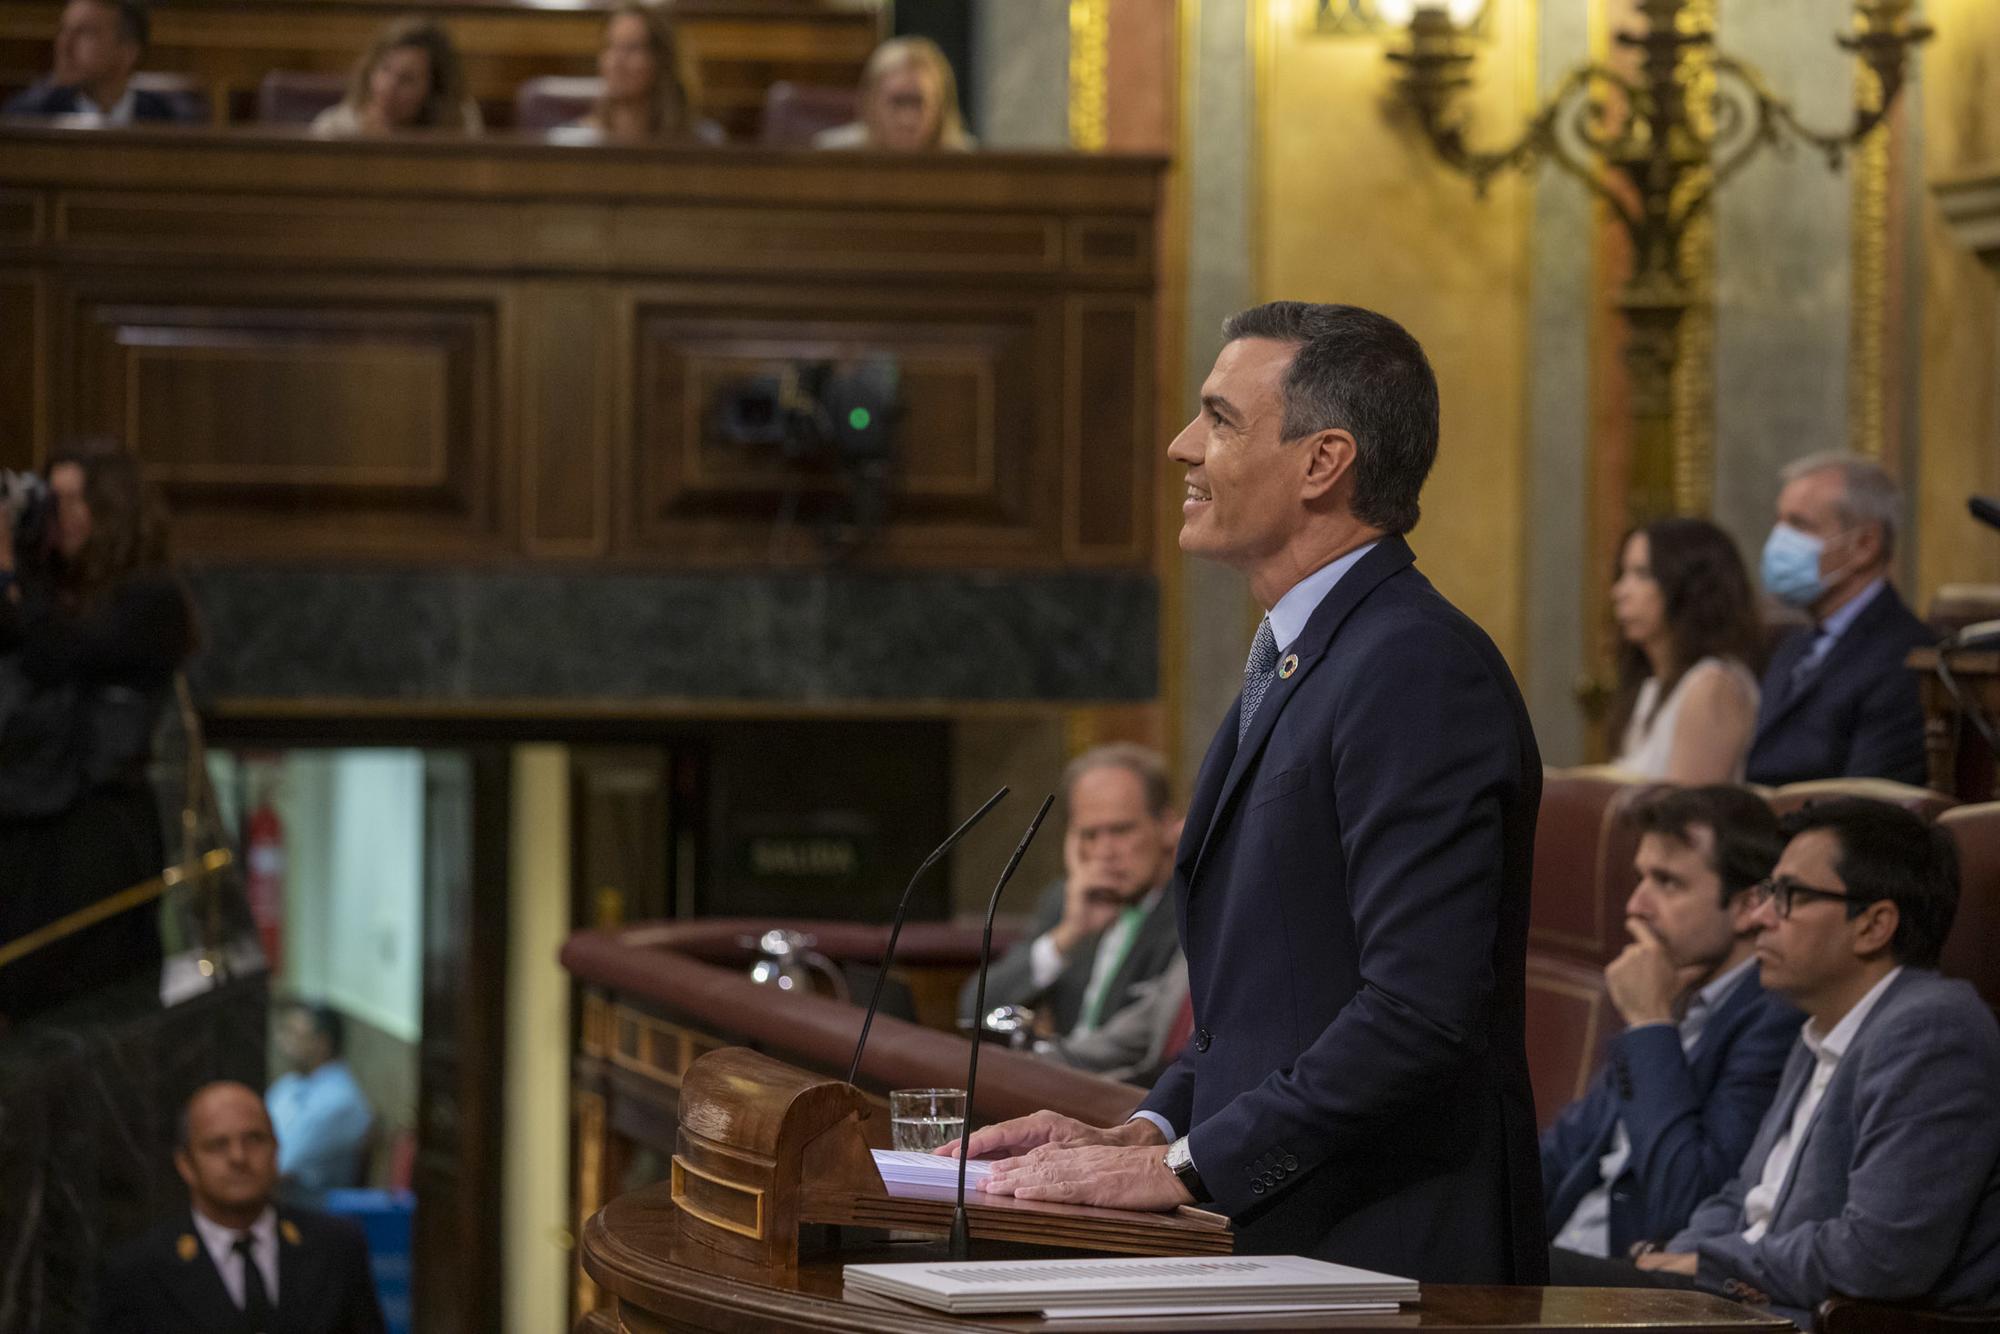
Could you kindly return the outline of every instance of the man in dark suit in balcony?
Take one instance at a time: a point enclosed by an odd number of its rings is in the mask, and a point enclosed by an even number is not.
[[[54,44],[54,65],[48,78],[10,99],[0,110],[0,115],[27,117],[84,116],[105,127],[149,121],[167,122],[193,119],[187,106],[159,93],[132,87],[131,80],[149,42],[149,17],[140,0],[71,0],[64,9]]]
[[[1168,881],[1179,823],[1170,806],[1170,786],[1164,761],[1157,753],[1135,745],[1119,743],[1093,748],[1070,763],[1063,780],[1065,878],[1043,893],[1030,934],[991,967],[985,991],[986,1006],[1033,1006],[1043,1036],[1058,1038],[1094,1031],[1140,996],[1142,987],[1174,962],[1179,948]],[[976,998],[974,977],[960,990],[960,1017],[969,1021]]]
[[[1770,786],[1837,777],[1877,777],[1916,785],[1925,782],[1924,721],[1917,677],[1904,663],[1911,650],[1938,638],[1904,603],[1889,577],[1902,495],[1895,483],[1877,464],[1846,455],[1814,455],[1787,467],[1777,505],[1777,522],[1762,553],[1762,582],[1775,598],[1809,614],[1814,622],[1780,642],[1765,672],[1747,771],[1749,781]]]
[[[1592,1256],[1627,1255],[1638,1242],[1663,1242],[1682,1228],[1696,1205],[1735,1173],[1777,1088],[1778,1078],[1803,1016],[1761,987],[1754,952],[1752,888],[1768,876],[1782,847],[1777,818],[1763,799],[1740,787],[1667,788],[1635,804],[1624,818],[1641,834],[1634,862],[1639,879],[1626,907],[1633,943],[1605,969],[1606,990],[1628,1027],[1613,1042],[1607,1063],[1587,1094],[1565,1110],[1541,1139],[1548,1233],[1555,1248]]]
[[[1406,541],[1438,443],[1437,385],[1420,345],[1391,319],[1351,307],[1275,302],[1232,318],[1199,412],[1168,452],[1188,469],[1181,549],[1239,568],[1267,614],[1252,647],[1241,694],[1214,739],[1195,786],[1173,878],[1197,1028],[1131,1123],[1101,1129],[1044,1111],[974,1133],[971,1152],[1001,1157],[984,1188],[1025,1198],[1156,1209],[1199,1201],[1232,1217],[1245,1253],[1298,1253],[1441,1283],[1536,1283],[1547,1273],[1539,1165],[1524,1040],[1526,916],[1541,763],[1519,690],[1491,640],[1419,575]]]

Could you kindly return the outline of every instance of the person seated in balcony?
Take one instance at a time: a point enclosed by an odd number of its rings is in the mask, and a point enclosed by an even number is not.
[[[146,52],[150,33],[149,13],[139,0],[71,0],[62,11],[55,40],[53,67],[48,77],[0,105],[0,115],[27,117],[81,116],[103,126],[119,126],[142,122],[169,122],[194,120],[192,109],[177,99],[132,86],[133,75]]]
[[[1676,517],[1656,521],[1634,530],[1625,540],[1612,593],[1613,612],[1622,639],[1611,735],[1622,739],[1614,766],[1636,776],[1685,784],[1741,782],[1758,704],[1758,686],[1747,664],[1757,657],[1758,633],[1748,576],[1732,540],[1707,520]]]
[[[615,7],[608,19],[598,57],[598,72],[604,88],[594,108],[563,129],[597,142],[631,144],[684,141],[718,144],[725,138],[720,126],[697,115],[698,81],[692,61],[688,59],[664,4],[629,0]]]
[[[1172,897],[1167,891],[1180,822],[1170,805],[1169,779],[1161,756],[1140,746],[1120,743],[1093,748],[1070,762],[1063,779],[1065,877],[1041,896],[1031,933],[990,968],[985,995],[987,1010],[1006,1005],[1033,1006],[1042,1036],[1060,1039],[1098,1028],[1137,998],[1139,985],[1167,970],[1179,953]],[[960,1019],[972,1021],[977,977],[960,990]]]
[[[1971,985],[1935,972],[1959,899],[1958,859],[1949,835],[1897,806],[1858,797],[1812,803],[1782,822],[1790,840],[1771,878],[1754,889],[1756,952],[1764,987],[1790,1001],[1807,1016],[1772,1103],[1734,1179],[1697,1206],[1686,1227],[1660,1248],[1627,1261],[1557,1256],[1557,1284],[1695,1287],[1760,1305],[1808,1326],[1818,1305],[1833,1295],[1954,1310],[2000,1304],[2000,1035],[1994,1015]]]
[[[1926,777],[1923,712],[1917,676],[1904,665],[1910,650],[1938,638],[1899,597],[1889,574],[1902,498],[1894,479],[1872,462],[1849,455],[1821,454],[1798,460],[1784,469],[1775,525],[1761,555],[1763,586],[1776,599],[1810,615],[1814,621],[1778,643],[1767,670],[1746,772],[1751,782],[1772,785],[1858,775],[1921,785]]]
[[[270,1087],[266,1100],[279,1143],[278,1168],[285,1197],[309,1202],[329,1189],[363,1186],[368,1144],[375,1120],[372,1108],[344,1059],[346,1018],[331,1007],[292,1001],[280,1007],[275,1043],[289,1070]]]
[[[814,147],[832,149],[869,149],[894,152],[961,151],[975,147],[975,141],[964,128],[955,78],[950,62],[936,43],[922,36],[903,36],[886,41],[875,49],[865,67],[859,89],[859,116],[856,121],[820,132],[813,140]]]
[[[417,15],[392,20],[378,35],[353,70],[344,99],[315,118],[310,129],[317,135],[333,137],[379,134],[418,129],[447,129],[478,135],[483,127],[477,104],[466,94],[460,57],[447,30],[437,21]]]
[[[1554,1246],[1592,1256],[1626,1255],[1636,1243],[1662,1242],[1682,1229],[1695,1206],[1735,1173],[1774,1094],[1801,1015],[1760,986],[1754,948],[1752,888],[1768,877],[1783,845],[1777,819],[1765,801],[1741,787],[1665,788],[1638,801],[1623,817],[1640,835],[1634,865],[1638,880],[1625,908],[1632,943],[1604,970],[1607,993],[1627,1027],[1613,1042],[1606,1066],[1585,1096],[1564,1110],[1540,1141],[1549,1234]]]

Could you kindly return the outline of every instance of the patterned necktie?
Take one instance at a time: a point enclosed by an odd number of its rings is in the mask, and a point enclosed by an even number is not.
[[[273,1309],[269,1300],[262,1273],[252,1254],[253,1241],[249,1233],[243,1233],[233,1243],[233,1250],[241,1257],[244,1277],[244,1312],[250,1329],[260,1331],[266,1329],[273,1317]]]
[[[1270,622],[1267,616],[1261,623],[1245,666],[1239,718],[1239,747],[1247,733],[1251,720],[1270,687],[1278,657],[1278,648]]]
[[[1823,624],[1815,624],[1813,637],[1806,652],[1794,665],[1790,674],[1789,689],[1795,692],[1818,667],[1830,646],[1830,635]]]

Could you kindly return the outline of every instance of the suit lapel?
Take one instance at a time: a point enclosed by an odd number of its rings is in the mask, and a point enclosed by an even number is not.
[[[1778,696],[1769,714],[1761,720],[1756,730],[1758,740],[1812,696],[1823,681],[1833,679],[1846,660],[1864,649],[1879,623],[1901,604],[1893,586],[1885,584],[1832,644],[1820,662],[1795,687],[1791,681],[1791,670],[1810,648],[1815,632],[1810,628],[1786,642],[1798,646],[1797,651],[1784,654]],[[1781,664],[1774,660],[1772,676]]]
[[[177,1253],[162,1261],[166,1266],[166,1286],[173,1299],[194,1321],[193,1327],[208,1330],[233,1330],[245,1319],[242,1312],[231,1299],[216,1265],[190,1224],[176,1238]],[[194,1241],[192,1258],[183,1238]]]
[[[1236,746],[1206,819],[1202,825],[1202,840],[1186,879],[1191,893],[1203,858],[1243,779],[1268,740],[1279,715],[1325,655],[1337,631],[1357,605],[1386,578],[1414,562],[1414,555],[1401,536],[1385,536],[1330,589],[1289,652],[1297,657],[1297,668],[1289,675],[1276,678],[1252,718],[1240,744]],[[1230,736],[1236,731],[1237,710],[1233,708],[1225,726]],[[1212,747],[1203,776],[1216,758],[1216,747]],[[1189,832],[1195,828],[1191,818]]]
[[[278,1227],[278,1254],[279,1266],[276,1323],[283,1328],[299,1328],[304,1326],[306,1313],[312,1311],[319,1301],[315,1293],[317,1268],[306,1249],[303,1235],[296,1222],[288,1213],[280,1211]]]

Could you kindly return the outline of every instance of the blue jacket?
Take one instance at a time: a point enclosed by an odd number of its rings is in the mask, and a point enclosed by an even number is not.
[[[1697,1255],[1699,1286],[1771,1308],[1809,1327],[1811,1311],[1834,1292],[1867,1301],[1912,1302],[1940,1309],[1986,1309],[2000,1302],[2000,1028],[1971,984],[1908,967],[1888,987],[1838,1064],[1794,1157],[1765,1235],[1757,1242],[1744,1241],[1746,1195],[1761,1179],[1771,1148],[1790,1124],[1816,1063],[1802,1041],[1793,1048],[1776,1096],[1736,1177],[1703,1203],[1667,1249]]]
[[[1236,1223],[1242,1252],[1303,1254],[1440,1283],[1546,1282],[1547,1260],[1524,1033],[1526,936],[1532,845],[1543,770],[1515,681],[1489,639],[1416,572],[1408,544],[1390,536],[1356,562],[1313,613],[1238,745],[1238,702],[1220,726],[1197,779],[1172,879],[1197,1031],[1142,1106],[1188,1136],[1193,1161],[1217,1207]]]
[[[1800,1032],[1803,1016],[1760,986],[1754,966],[1709,1018],[1691,1057],[1683,1053],[1677,1028],[1659,1023],[1625,1031],[1613,1041],[1606,1065],[1585,1096],[1566,1108],[1541,1138],[1541,1162],[1547,1202],[1546,1232],[1553,1241],[1585,1195],[1600,1185],[1600,1158],[1609,1151],[1617,1122],[1622,1118],[1633,1149],[1623,1173],[1610,1184],[1609,1250],[1623,1257],[1637,1241],[1661,1242],[1682,1228],[1698,1203],[1723,1185],[1738,1169],[1776,1088],[1788,1052]]]
[[[1779,644],[1765,672],[1756,725],[1746,767],[1748,781],[1769,786],[1840,777],[1873,777],[1920,785],[1926,781],[1925,724],[1917,675],[1904,664],[1911,649],[1935,643],[1939,636],[1909,610],[1892,585],[1883,588],[1829,648],[1824,659],[1793,689],[1791,672],[1811,646],[1814,631],[1801,628]]]

